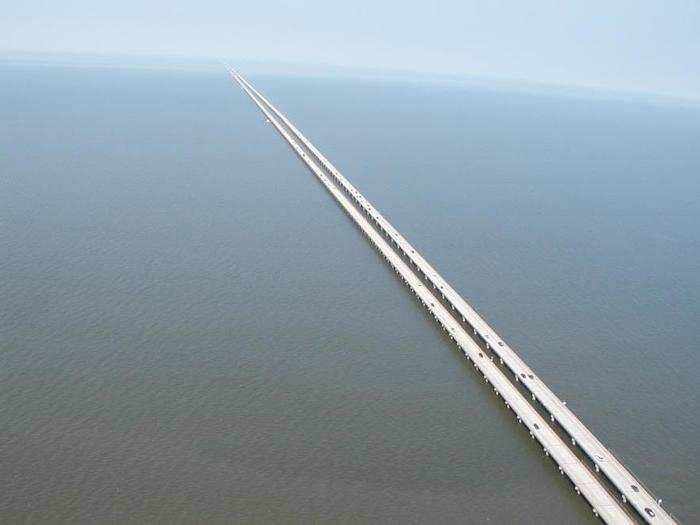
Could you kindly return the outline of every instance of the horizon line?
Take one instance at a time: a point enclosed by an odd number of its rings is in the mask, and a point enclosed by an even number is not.
[[[426,70],[413,70],[402,68],[369,66],[270,59],[257,59],[241,58],[233,60],[229,56],[217,55],[190,55],[174,53],[97,52],[87,51],[48,51],[0,49],[0,63],[54,65],[81,67],[117,67],[131,69],[189,70],[198,68],[212,71],[221,67],[222,62],[233,62],[251,67],[253,75],[266,75],[275,74],[287,76],[334,78],[343,77],[370,79],[429,81],[453,84],[475,84],[489,87],[556,92],[561,95],[593,95],[597,97],[614,98],[683,103],[693,105],[700,105],[700,94],[650,90],[636,87],[595,84],[569,83],[519,77],[478,75],[460,71],[454,73]],[[129,58],[137,63],[128,63]]]

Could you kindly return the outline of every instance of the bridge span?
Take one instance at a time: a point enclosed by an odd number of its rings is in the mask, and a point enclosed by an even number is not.
[[[524,362],[518,355],[389,222],[291,122],[244,78],[233,70],[229,70],[233,78],[333,196],[416,296],[493,388],[496,395],[503,398],[505,405],[541,444],[546,454],[556,462],[561,473],[567,475],[577,493],[583,495],[592,507],[595,514],[608,523],[632,523],[642,521],[657,524],[676,523],[673,518],[634,475],[618,460]]]

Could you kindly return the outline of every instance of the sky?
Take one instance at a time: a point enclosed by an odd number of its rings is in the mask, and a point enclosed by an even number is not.
[[[322,65],[515,80],[571,86],[590,86],[700,98],[700,0],[578,0],[476,1],[472,0],[402,1],[358,0],[335,2],[328,0],[291,1],[181,0],[44,0],[27,0],[5,3],[0,20],[0,52],[53,52],[214,57],[230,60]]]

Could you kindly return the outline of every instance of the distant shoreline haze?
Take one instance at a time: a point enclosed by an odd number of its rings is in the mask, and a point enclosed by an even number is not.
[[[340,78],[391,81],[415,83],[424,82],[479,87],[500,90],[550,94],[578,98],[642,101],[653,103],[667,103],[700,106],[700,96],[685,96],[645,90],[618,89],[602,86],[546,83],[514,78],[497,78],[391,69],[361,68],[319,64],[276,62],[267,62],[210,57],[199,57],[168,55],[149,55],[74,53],[0,52],[0,64],[101,68],[174,71],[225,72],[224,65],[230,64],[251,75],[289,76],[304,78]]]

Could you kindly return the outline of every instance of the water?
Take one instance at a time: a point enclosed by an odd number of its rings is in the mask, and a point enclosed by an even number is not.
[[[0,68],[0,295],[0,461],[2,522],[395,522],[464,522],[592,523],[592,512],[460,356],[342,212],[225,74],[10,66]],[[700,317],[699,108],[691,106],[611,100],[438,84],[261,77],[250,78],[284,110],[499,331],[570,406],[684,522],[699,518],[700,464],[697,321]]]

